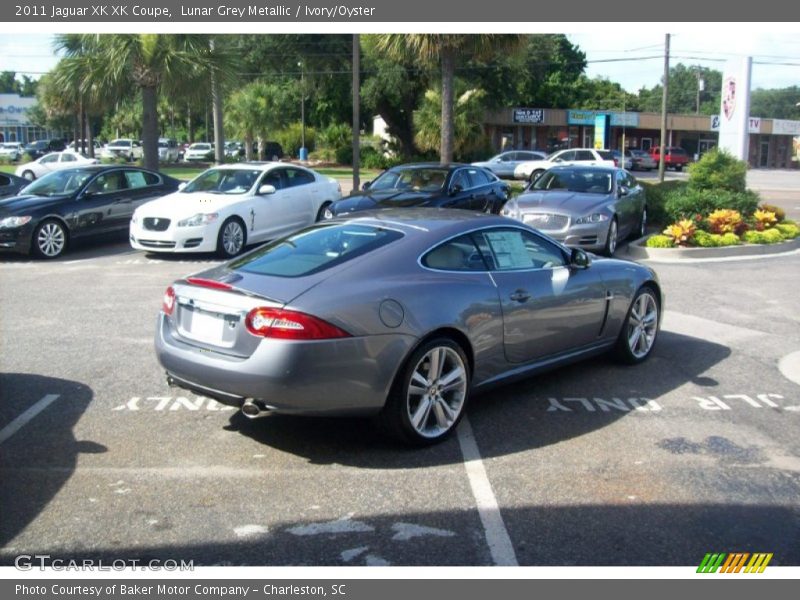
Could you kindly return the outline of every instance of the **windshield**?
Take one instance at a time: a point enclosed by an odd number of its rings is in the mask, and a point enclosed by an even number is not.
[[[261,173],[261,170],[231,169],[210,169],[200,175],[192,181],[183,189],[183,193],[204,192],[222,194],[244,194],[251,189]]]
[[[402,233],[377,226],[346,224],[317,225],[298,232],[290,236],[265,245],[259,250],[231,264],[231,269],[257,274],[284,277],[299,277],[316,273],[377,249],[402,237]]]
[[[131,146],[131,141],[129,140],[116,140],[112,142],[108,145],[112,146],[129,147]]]
[[[209,150],[211,149],[211,145],[209,144],[194,144],[189,147],[189,150]]]
[[[96,172],[92,170],[76,169],[70,169],[51,172],[30,184],[22,190],[21,194],[41,196],[55,196],[71,194],[80,189]]]
[[[407,190],[431,192],[443,191],[448,172],[447,168],[425,167],[417,168],[393,169],[385,172],[371,183],[369,190]]]
[[[546,172],[532,185],[531,189],[539,191],[552,190],[564,190],[572,192],[599,194],[610,194],[612,187],[612,174],[608,171],[603,171],[584,169],[582,170],[551,170]]]

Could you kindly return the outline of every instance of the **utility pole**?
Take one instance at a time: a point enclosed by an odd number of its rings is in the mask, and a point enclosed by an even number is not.
[[[661,127],[661,133],[659,159],[659,181],[664,182],[665,166],[665,153],[666,143],[667,121],[667,103],[668,95],[669,73],[670,34],[666,33],[665,38],[664,71],[663,82],[662,108]]]
[[[360,187],[360,94],[360,34],[353,34],[352,63],[352,154],[353,177],[352,178],[353,187],[352,191],[357,192]]]

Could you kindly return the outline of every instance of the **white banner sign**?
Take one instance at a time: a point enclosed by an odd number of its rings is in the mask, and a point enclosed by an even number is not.
[[[756,133],[760,128],[760,118],[755,124],[749,118],[751,66],[753,61],[750,57],[729,59],[724,66],[719,121],[719,147],[726,150],[741,160],[748,160],[749,134],[753,126],[757,126]]]
[[[773,119],[772,124],[772,133],[778,135],[800,135],[800,121],[789,120]]]

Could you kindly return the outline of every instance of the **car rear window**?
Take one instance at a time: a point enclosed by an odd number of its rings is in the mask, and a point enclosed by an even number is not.
[[[612,152],[608,151],[598,151],[598,155],[604,160],[614,160],[614,156]]]
[[[682,148],[670,148],[666,151],[671,154],[678,155],[686,155],[686,151]]]
[[[359,224],[335,223],[316,225],[271,243],[231,264],[229,268],[250,273],[281,277],[300,277],[314,274],[374,251],[402,237],[402,233],[381,227]]]

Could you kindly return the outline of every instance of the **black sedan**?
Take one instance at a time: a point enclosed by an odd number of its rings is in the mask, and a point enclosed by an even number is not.
[[[462,164],[421,163],[397,166],[384,172],[372,182],[365,183],[361,192],[356,192],[347,197],[332,204],[323,214],[326,219],[347,215],[356,211],[387,208],[426,206],[463,209],[497,214],[510,196],[510,186],[485,168]]]
[[[20,190],[30,183],[30,180],[7,173],[0,173],[0,198],[5,198],[16,195]]]
[[[66,169],[51,173],[37,180],[24,189],[24,194],[0,201],[0,250],[27,254],[31,252],[42,258],[55,258],[61,256],[73,240],[120,231],[127,231],[134,210],[145,202],[176,191],[180,182],[173,178],[156,172],[134,167],[106,166],[94,165],[80,168]]]

